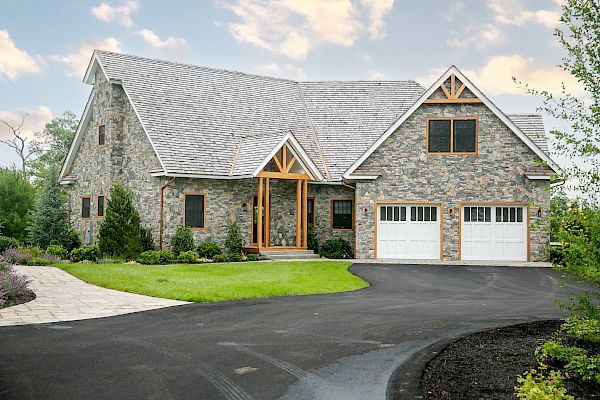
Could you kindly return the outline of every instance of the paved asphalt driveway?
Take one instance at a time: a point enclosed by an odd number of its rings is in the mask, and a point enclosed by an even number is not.
[[[203,304],[192,304],[101,319],[0,328],[0,399],[272,399],[384,399],[389,378],[394,369],[414,353],[439,340],[488,327],[563,316],[552,302],[562,293],[559,274],[550,269],[495,267],[396,266],[378,265],[354,265],[351,270],[371,283],[369,288],[350,293]],[[574,285],[566,288],[575,292]]]

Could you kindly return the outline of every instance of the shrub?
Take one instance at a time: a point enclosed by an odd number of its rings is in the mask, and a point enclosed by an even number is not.
[[[141,227],[139,214],[134,205],[132,192],[122,185],[117,183],[111,189],[105,216],[104,220],[100,226],[98,239],[101,252],[110,256],[121,256],[127,259],[136,259],[142,250],[141,245]]]
[[[7,307],[22,303],[34,299],[35,295],[28,287],[30,280],[26,277],[15,272],[10,263],[5,260],[0,263],[4,265],[4,267],[0,269],[0,308]]]
[[[21,245],[20,241],[14,238],[5,236],[0,236],[0,253],[3,252],[9,248],[19,248]]]
[[[64,236],[63,244],[66,249],[69,253],[74,249],[80,247],[82,243],[80,232],[71,226],[70,225],[65,234],[65,238]]]
[[[536,355],[541,362],[552,361],[557,361],[564,366],[566,370],[574,374],[583,381],[592,381],[600,385],[600,355],[592,356],[588,356],[586,350],[576,347],[571,347],[563,346],[560,340],[548,340],[536,350]]]
[[[200,258],[196,261],[199,263],[210,263],[214,262],[214,260],[209,258]]]
[[[191,251],[195,249],[193,234],[192,230],[188,227],[184,226],[179,226],[177,229],[175,234],[171,240],[171,250],[176,258],[181,252]]]
[[[30,254],[32,257],[36,258],[41,256],[42,254],[42,250],[40,247],[36,246],[26,245],[27,246],[22,246],[18,249],[22,252]]]
[[[138,258],[138,262],[142,264],[149,265],[157,265],[161,263],[161,255],[160,251],[153,250],[149,250],[141,253]]]
[[[31,265],[40,266],[46,266],[58,263],[61,260],[55,259],[46,258],[38,257],[33,257],[31,261]]]
[[[89,245],[91,246],[86,246],[78,248],[72,250],[70,254],[71,261],[76,262],[86,261],[90,261],[95,262],[100,258],[100,251],[98,246],[94,245]]]
[[[559,371],[550,371],[548,378],[540,371],[533,369],[517,377],[517,386],[515,386],[515,394],[518,399],[529,400],[574,400],[573,396],[568,395],[563,383],[563,377]]]
[[[222,249],[214,242],[206,241],[199,244],[197,248],[197,252],[199,257],[213,259],[217,255],[222,254]]]
[[[179,254],[178,259],[177,257],[178,262],[183,263],[196,263],[198,259],[198,254],[194,251],[187,251]]]
[[[579,340],[586,342],[600,343],[600,319],[585,318],[575,315],[573,315],[565,319],[565,323],[560,328],[568,333],[573,337]]]
[[[52,255],[58,258],[63,260],[67,259],[68,255],[68,251],[63,247],[59,245],[49,245],[46,249],[45,253],[49,255]]]
[[[353,250],[350,244],[345,240],[341,238],[337,238],[339,239],[326,240],[321,247],[319,254],[323,257],[334,259],[348,259],[353,257]]]
[[[31,265],[33,258],[31,254],[15,248],[9,248],[2,253],[2,257],[10,264],[25,265]]]
[[[260,259],[260,258],[259,254],[255,253],[249,253],[245,256],[247,257],[247,261],[259,261]]]
[[[244,257],[242,253],[241,252],[239,253],[232,253],[227,256],[227,261],[232,262],[239,262],[244,261]]]
[[[160,259],[160,263],[163,264],[172,264],[174,261],[174,256],[172,252],[168,250],[161,250],[160,252],[159,250]]]
[[[218,254],[219,255],[215,255],[213,259],[215,263],[216,262],[226,262],[228,261],[228,257],[224,255]]]
[[[235,221],[231,221],[228,226],[228,234],[225,243],[225,252],[230,261],[240,260],[242,255],[242,248],[243,242],[241,237],[239,225]],[[234,260],[231,260],[232,256]]]
[[[316,229],[314,224],[310,224],[308,225],[307,238],[307,246],[309,250],[313,250],[317,254],[319,250],[318,236],[316,232]]]
[[[155,250],[156,248],[153,237],[151,228],[146,226],[141,226],[140,229],[140,243],[141,249],[142,251]]]

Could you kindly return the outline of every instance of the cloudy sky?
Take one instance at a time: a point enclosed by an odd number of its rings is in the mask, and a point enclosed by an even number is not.
[[[132,0],[91,1],[73,0],[38,1],[28,0],[2,0],[0,4],[0,119],[15,121],[21,114],[27,114],[24,131],[28,134],[42,129],[46,122],[68,110],[81,115],[91,88],[81,82],[92,51],[96,48],[208,66],[284,77],[299,80],[377,80],[416,79],[427,87],[450,65],[455,64],[505,112],[534,112],[540,101],[527,95],[512,82],[513,75],[534,87],[555,90],[564,82],[577,93],[578,89],[571,79],[556,67],[563,55],[553,36],[553,29],[559,25],[560,0],[250,0],[168,1]],[[9,165],[17,160],[8,147],[0,144],[0,165]],[[547,130],[557,125],[556,121],[545,118]],[[8,132],[0,128],[0,137],[6,137]]]

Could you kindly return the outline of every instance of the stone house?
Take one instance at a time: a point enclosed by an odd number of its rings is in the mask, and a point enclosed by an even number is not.
[[[167,247],[177,227],[184,224],[193,228],[197,241],[214,240],[222,245],[231,219],[239,223],[247,252],[306,251],[308,226],[313,223],[320,242],[333,238],[344,238],[354,246],[356,258],[544,261],[549,238],[545,225],[550,196],[545,188],[558,168],[549,155],[541,116],[530,114],[504,114],[453,65],[427,89],[414,81],[346,81],[300,82],[95,50],[83,81],[93,87],[74,141],[62,170],[61,180],[68,190],[72,224],[80,230],[85,243],[94,243],[107,206],[109,190],[116,180],[131,189],[143,223],[152,228],[157,246]]]

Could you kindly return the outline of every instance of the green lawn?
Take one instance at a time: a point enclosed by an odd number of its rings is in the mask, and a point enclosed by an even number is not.
[[[212,302],[230,300],[350,291],[366,287],[368,283],[348,272],[350,262],[338,261],[287,262],[253,262],[237,263],[153,266],[129,264],[94,264],[88,263],[55,265],[85,282],[108,288],[157,297],[196,302]]]

